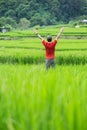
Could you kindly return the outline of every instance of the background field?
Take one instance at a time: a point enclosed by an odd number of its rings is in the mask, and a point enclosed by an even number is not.
[[[64,32],[62,33],[62,37],[67,38],[76,38],[80,39],[83,38],[87,38],[87,28],[81,28],[67,27],[66,25]],[[29,38],[34,37],[36,37],[33,31],[33,28],[30,29],[25,31],[25,30],[20,31],[18,30],[17,32],[17,30],[10,32],[12,33],[9,32],[5,34],[0,33],[0,39],[10,39],[14,38],[14,39],[18,38],[22,38],[25,37],[23,38],[31,37]],[[43,27],[38,29],[40,34],[43,36],[52,35],[52,36],[56,36],[59,31],[60,27],[58,26],[51,26],[49,27]]]
[[[31,63],[43,63],[45,58],[45,53],[43,45],[42,46],[41,42],[36,36],[33,31],[33,29],[29,29],[31,30],[23,31],[17,31],[9,32],[5,34],[0,33],[0,36],[2,40],[0,42],[0,62],[3,63],[20,63],[24,64]],[[56,60],[57,64],[83,64],[87,63],[87,29],[85,28],[73,28],[65,27],[65,29],[61,36],[61,40],[60,38],[56,47]],[[60,28],[57,26],[51,26],[49,27],[39,28],[38,30],[42,37],[43,36],[46,40],[46,36],[48,35],[52,35],[54,39],[59,31]]]
[[[36,38],[22,38],[24,39],[14,40],[1,40],[0,43],[0,62],[3,63],[19,63],[23,64],[32,63],[43,63],[45,60],[45,49],[40,40]],[[56,60],[57,64],[83,64],[87,63],[87,39],[59,39],[58,43],[56,47]],[[45,37],[44,37],[45,39],[47,38]]]
[[[87,130],[87,102],[87,55],[87,28],[74,29],[76,28],[66,28],[63,33],[57,44],[56,49],[56,69],[49,69],[49,71],[46,71],[45,66],[45,50],[39,39],[35,35],[32,30],[11,32],[4,34],[0,34],[0,92],[0,130],[83,130]],[[46,39],[46,35],[51,34],[54,39],[60,29],[57,27],[49,27],[49,31],[44,28],[39,29],[40,34]]]

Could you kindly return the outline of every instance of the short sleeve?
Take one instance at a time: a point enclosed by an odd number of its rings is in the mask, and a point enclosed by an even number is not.
[[[45,47],[47,43],[45,40],[42,40],[42,43]]]
[[[54,46],[55,44],[56,46],[57,42],[56,38],[53,42]]]

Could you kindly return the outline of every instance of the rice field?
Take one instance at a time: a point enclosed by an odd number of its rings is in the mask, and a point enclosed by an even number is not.
[[[41,42],[38,38],[22,38],[24,39],[14,40],[1,40],[0,43],[0,63],[10,63],[14,64],[16,63],[27,64],[31,63],[29,64],[36,63],[34,64],[40,63],[44,63],[45,59],[45,50]],[[86,64],[87,62],[87,39],[59,39],[58,43],[56,47],[56,60],[57,64]],[[44,37],[45,39],[47,38],[45,37]]]
[[[44,64],[40,65],[36,65],[38,66],[32,65],[0,65],[0,112],[0,129],[3,130],[42,130],[55,130],[53,129],[60,130],[65,130],[69,129],[70,130],[86,130],[87,126],[86,124],[87,118],[86,114],[87,112],[87,107],[86,103],[87,99],[87,80],[86,82],[87,76],[87,65],[81,66],[57,66],[55,70],[50,69],[47,73],[45,69],[44,68]]]
[[[33,32],[33,28],[31,28],[29,29],[25,31],[26,30],[20,30],[22,31],[18,30],[13,31],[11,32],[12,33],[8,32],[4,34],[0,33],[0,37],[1,41],[3,39],[11,39],[22,38],[26,38],[30,37],[28,38],[35,37],[35,34]],[[67,37],[70,38],[68,37],[72,38],[76,38],[80,39],[83,38],[87,38],[87,27],[83,28],[68,27],[66,25],[64,32],[62,33],[62,37],[67,38]],[[48,35],[56,36],[59,31],[61,27],[57,26],[53,26],[51,27],[46,27],[38,28],[39,31],[42,36],[44,37]]]
[[[15,38],[9,39],[5,36],[6,39],[0,41],[0,130],[86,130],[87,126],[86,122],[87,122],[87,83],[87,38],[81,39],[76,38],[72,39],[65,39],[62,37],[60,38],[56,47],[56,65],[55,69],[51,69],[51,68],[47,71],[45,68],[45,51],[43,46],[38,38],[34,37],[24,37],[16,39]],[[72,32],[80,34],[80,31],[76,32],[73,28]],[[83,32],[87,33],[86,29],[81,28]],[[69,29],[65,31],[67,33],[72,30]],[[47,30],[43,29],[47,35]],[[14,36],[12,32],[8,34]],[[29,34],[34,35],[32,31]],[[52,28],[48,28],[51,30],[54,30]],[[45,34],[44,36],[45,40],[46,38]],[[49,32],[54,34],[54,32]],[[27,31],[24,33],[27,34]],[[54,37],[57,35],[53,36]]]

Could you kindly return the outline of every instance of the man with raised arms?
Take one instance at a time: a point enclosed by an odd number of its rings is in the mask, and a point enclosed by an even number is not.
[[[50,68],[50,67],[54,68],[55,66],[55,47],[57,43],[59,38],[60,38],[61,33],[63,32],[64,28],[61,28],[56,38],[52,41],[52,36],[47,36],[47,41],[43,39],[45,38],[41,37],[41,35],[39,34],[37,29],[34,29],[34,31],[35,33],[42,42],[43,46],[44,45],[46,52],[46,69]]]

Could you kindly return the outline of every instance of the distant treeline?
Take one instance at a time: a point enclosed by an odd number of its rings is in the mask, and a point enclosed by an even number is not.
[[[16,26],[23,27],[24,24],[26,29],[28,26],[31,27],[37,25],[41,25],[39,26],[46,25],[54,25],[60,23],[69,23],[67,22],[72,21],[77,18],[82,17],[86,18],[87,14],[87,0],[6,0],[0,0],[0,27],[2,26],[9,25],[13,27],[18,27]]]

